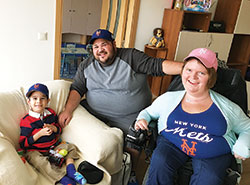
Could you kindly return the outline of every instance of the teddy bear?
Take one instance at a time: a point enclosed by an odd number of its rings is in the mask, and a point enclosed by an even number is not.
[[[164,30],[161,28],[155,28],[153,31],[153,35],[155,35],[151,38],[150,43],[149,45],[152,46],[159,48],[161,47],[165,47],[164,38],[163,39],[164,34]]]

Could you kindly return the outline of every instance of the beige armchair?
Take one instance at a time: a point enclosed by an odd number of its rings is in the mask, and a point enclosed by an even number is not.
[[[63,140],[73,143],[79,147],[81,159],[77,160],[75,163],[76,167],[81,161],[86,160],[104,171],[104,179],[98,184],[103,185],[107,185],[111,184],[111,176],[116,176],[115,179],[120,179],[116,177],[121,173],[123,153],[123,135],[121,130],[116,128],[111,128],[88,113],[83,107],[79,106],[73,113],[73,117],[68,126],[64,128],[62,136]],[[19,125],[19,121],[28,111],[25,94],[28,87],[21,88],[7,92],[0,92],[0,184],[11,185],[49,185],[53,183],[46,179],[27,162],[23,163],[23,162],[17,152],[19,145],[18,143],[20,130]],[[53,80],[55,81],[44,82],[49,88],[51,100],[49,106],[55,110],[58,115],[63,110],[69,92],[70,82],[62,80]],[[119,182],[115,182],[112,179],[112,184],[119,184]]]

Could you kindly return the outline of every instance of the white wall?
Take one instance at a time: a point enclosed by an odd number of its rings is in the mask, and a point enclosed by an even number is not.
[[[53,79],[54,63],[54,52],[55,18],[56,0],[0,0],[1,7],[0,16],[0,54],[0,91],[5,91],[25,85],[29,85],[34,83]],[[48,33],[48,40],[38,40],[38,33]]]
[[[153,35],[153,32],[154,28],[162,26],[162,22],[164,10],[164,8],[171,8],[172,4],[172,0],[141,0],[141,4],[140,6],[138,23],[136,37],[135,44],[135,48],[140,49],[138,50],[144,51],[144,45],[149,43],[149,42]]]
[[[22,86],[30,85],[37,82],[41,82],[49,80],[53,80],[54,66],[54,48],[55,26],[55,20],[56,0],[0,0],[1,7],[0,16],[0,54],[0,91],[5,91]],[[149,0],[141,0],[140,10],[136,38],[135,46],[137,49],[144,50],[144,45],[148,43],[153,34],[153,29],[157,27],[161,27],[164,8],[170,8],[173,0],[159,0],[155,1]],[[38,40],[38,33],[44,33],[48,32],[48,39],[44,41]]]

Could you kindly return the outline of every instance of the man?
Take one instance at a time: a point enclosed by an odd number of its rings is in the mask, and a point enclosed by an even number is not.
[[[74,79],[64,111],[59,116],[59,122],[62,127],[64,127],[68,124],[72,117],[73,112],[79,104],[79,103],[95,116],[111,126],[118,127],[123,130],[125,137],[129,130],[129,126],[134,122],[139,112],[143,109],[151,104],[152,97],[150,89],[147,83],[147,75],[161,76],[165,74],[179,74],[181,71],[182,63],[149,57],[144,53],[133,48],[117,48],[113,35],[107,30],[99,29],[94,32],[89,43],[92,44],[92,55],[80,64]],[[134,172],[139,155],[139,150],[132,149],[137,147],[130,146],[126,148],[132,156],[132,169]],[[87,96],[85,100],[81,101],[83,95]]]

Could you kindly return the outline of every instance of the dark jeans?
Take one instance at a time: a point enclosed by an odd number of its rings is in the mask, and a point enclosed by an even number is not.
[[[186,163],[186,162],[190,157],[188,156],[178,148],[162,136],[159,135],[157,141],[157,146],[154,151],[152,157],[149,170],[149,176],[147,181],[147,185],[174,185],[174,176],[177,170]],[[231,164],[233,158],[232,154],[227,154],[222,156],[206,159],[197,159],[193,158],[192,161],[193,171],[193,175],[191,176],[190,185],[222,185],[224,181],[226,174],[226,170]]]

